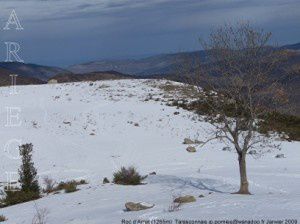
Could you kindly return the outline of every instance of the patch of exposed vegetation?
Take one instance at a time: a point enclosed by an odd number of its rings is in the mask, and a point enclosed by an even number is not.
[[[54,192],[56,192],[64,190],[65,193],[71,193],[77,191],[78,191],[77,186],[87,184],[86,180],[81,180],[79,181],[73,180],[65,182],[63,182],[63,181],[59,183],[56,187],[53,187],[51,192],[49,193]]]
[[[199,91],[197,87],[191,85],[183,84],[176,84],[168,81],[164,84],[161,84],[157,86],[160,89],[164,91],[166,95],[172,96],[177,95],[183,98],[197,98],[199,95]]]
[[[263,120],[259,123],[259,131],[262,133],[268,133],[268,131],[275,131],[281,134],[286,134],[287,136],[287,140],[293,140],[300,141],[300,117],[295,116],[291,115],[282,114],[278,112],[272,112],[274,113],[269,113],[262,117]]]
[[[0,216],[0,222],[3,222],[7,220],[7,218],[5,216],[1,215]]]
[[[22,203],[38,199],[40,198],[39,192],[34,192],[30,191],[26,192],[21,190],[7,190],[9,191],[5,191],[6,195],[4,199],[1,200],[1,207],[6,207]]]
[[[135,167],[131,166],[127,168],[125,167],[121,167],[121,169],[113,174],[113,183],[123,185],[138,185],[142,184],[142,181],[147,177],[145,176],[141,176],[137,171]]]
[[[270,132],[276,132],[280,134],[284,134],[286,136],[282,138],[290,141],[300,141],[300,117],[295,116],[286,114],[283,114],[279,112],[274,111],[274,112],[264,114],[259,117],[262,119],[258,124],[258,131],[263,134],[267,134]],[[199,115],[204,116],[211,114],[213,112],[211,107],[216,103],[220,104],[221,102],[217,100],[213,101],[214,100],[198,100],[190,102],[179,100],[175,100],[171,103],[167,105],[173,106],[187,110],[192,111]],[[241,115],[235,110],[233,103],[227,102],[228,103],[223,102],[224,111],[226,111],[226,115],[230,117],[236,117]]]

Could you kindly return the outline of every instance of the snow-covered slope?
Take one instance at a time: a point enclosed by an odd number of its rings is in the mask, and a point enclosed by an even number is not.
[[[270,218],[275,219],[300,218],[300,146],[299,142],[283,142],[281,152],[273,151],[265,154],[259,159],[248,156],[248,173],[252,196],[243,196],[229,194],[238,189],[239,179],[237,158],[235,152],[223,151],[224,143],[212,143],[198,149],[197,153],[188,153],[182,142],[185,137],[202,140],[207,136],[205,130],[210,124],[198,121],[193,113],[167,106],[159,100],[146,100],[150,93],[154,99],[163,97],[165,93],[155,86],[165,83],[167,81],[133,80],[123,80],[119,81],[107,81],[18,87],[19,95],[9,95],[9,88],[0,88],[1,122],[0,131],[1,135],[0,182],[6,182],[6,172],[16,172],[20,164],[20,160],[14,160],[7,155],[17,155],[17,150],[11,146],[9,152],[4,150],[8,140],[21,139],[23,143],[34,143],[34,161],[39,173],[41,183],[44,176],[49,176],[58,182],[62,180],[87,179],[90,184],[80,186],[81,190],[70,194],[60,194],[48,195],[35,202],[39,208],[46,208],[49,212],[47,224],[82,224],[121,223],[122,219],[158,219],[173,220],[177,219],[257,219]],[[155,171],[157,175],[147,177],[145,185],[135,186],[101,185],[104,177],[111,179],[113,172],[122,166],[135,165],[142,175]],[[5,223],[30,224],[36,209],[33,201],[0,210],[9,220]],[[177,212],[167,212],[173,196],[191,194],[197,198],[197,202],[185,205]],[[6,127],[7,119],[6,107],[21,107],[20,117],[22,124],[18,127]],[[124,204],[129,201],[154,203],[155,208],[138,212],[124,212]],[[284,153],[286,158],[280,159],[274,158],[277,153]],[[199,194],[204,194],[205,198],[198,198]]]

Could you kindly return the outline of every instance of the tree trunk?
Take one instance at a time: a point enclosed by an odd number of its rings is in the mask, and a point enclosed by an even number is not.
[[[246,153],[240,153],[238,157],[239,162],[240,180],[240,188],[238,192],[235,193],[237,194],[250,194],[248,187],[249,184],[247,179],[246,164]]]

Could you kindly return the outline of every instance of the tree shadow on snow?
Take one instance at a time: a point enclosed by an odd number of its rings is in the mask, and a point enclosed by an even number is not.
[[[215,179],[210,179],[204,178],[204,179],[189,177],[181,177],[169,175],[157,175],[153,176],[149,176],[146,181],[150,184],[164,184],[170,187],[178,189],[195,188],[201,190],[205,190],[218,193],[231,193],[235,188],[234,186]]]

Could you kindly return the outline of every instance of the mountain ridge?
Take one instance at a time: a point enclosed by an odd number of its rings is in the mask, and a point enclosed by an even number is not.
[[[126,74],[130,74],[138,76],[146,76],[160,74],[168,74],[173,73],[177,65],[187,60],[194,60],[196,59],[205,60],[205,53],[202,49],[197,51],[183,52],[167,54],[160,54],[152,56],[139,59],[107,60],[101,60],[83,63],[70,66],[66,69],[74,73],[85,73],[99,71],[104,71],[113,70],[122,73]],[[300,42],[298,43],[286,45],[279,47],[279,49],[283,49],[295,51],[300,52]]]
[[[24,77],[30,78],[34,78],[38,79],[42,81],[46,81],[48,80],[56,74],[66,72],[66,70],[58,67],[54,67],[41,65],[30,63],[10,62],[0,62],[0,68],[4,69],[10,72],[10,74],[17,74]]]
[[[205,60],[205,51],[199,51],[183,52],[167,54],[160,54],[139,59],[99,60],[71,66],[65,69],[63,68],[47,66],[30,63],[8,62],[0,62],[0,85],[10,85],[10,79],[9,74],[18,74],[18,78],[19,84],[40,84],[45,83],[51,79],[59,79],[58,81],[68,82],[77,81],[91,81],[107,79],[128,78],[166,78],[178,81],[182,81],[182,77],[176,77],[176,72],[180,72],[180,65],[184,64],[187,61]],[[289,58],[289,66],[299,66],[300,62],[300,42],[298,43],[286,45],[279,47],[279,49],[285,49],[290,51],[293,56]]]

